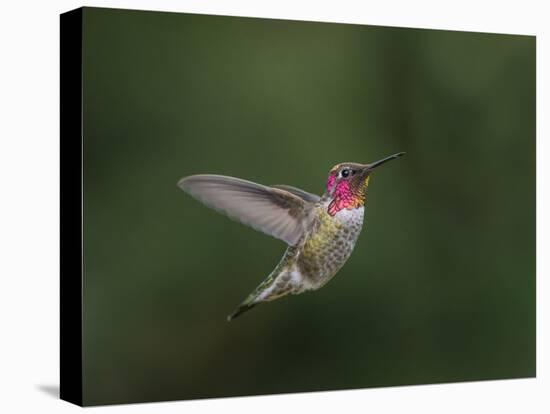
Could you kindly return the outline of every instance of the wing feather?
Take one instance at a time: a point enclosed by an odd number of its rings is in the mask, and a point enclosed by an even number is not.
[[[315,203],[319,202],[319,201],[321,197],[315,194],[313,194],[299,188],[288,185],[274,185],[271,187],[280,189],[285,190],[309,202]]]
[[[291,245],[295,245],[300,239],[310,219],[313,204],[285,189],[269,187],[233,177],[214,175],[194,175],[181,179],[178,184],[180,188],[208,206],[220,212],[257,230],[282,240]]]

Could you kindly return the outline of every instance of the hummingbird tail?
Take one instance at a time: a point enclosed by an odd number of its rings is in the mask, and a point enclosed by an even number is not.
[[[227,321],[229,322],[231,321],[243,313],[251,309],[257,305],[259,303],[250,303],[244,302],[232,313],[227,317]]]

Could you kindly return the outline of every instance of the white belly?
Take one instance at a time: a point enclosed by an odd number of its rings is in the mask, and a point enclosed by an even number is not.
[[[346,209],[343,209],[337,212],[334,217],[344,224],[344,225],[354,227],[359,226],[359,230],[363,224],[364,214],[364,206],[350,210]]]
[[[318,289],[331,279],[347,260],[352,252],[362,228],[364,213],[364,207],[350,210],[344,209],[336,213],[334,217],[326,216],[322,217],[319,229],[307,240],[302,254],[298,259],[297,265],[301,274],[307,282],[304,287],[308,289]]]

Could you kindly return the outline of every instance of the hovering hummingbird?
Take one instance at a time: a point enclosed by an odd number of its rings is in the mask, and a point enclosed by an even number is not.
[[[284,185],[266,186],[237,178],[218,175],[194,175],[182,178],[178,183],[179,187],[206,205],[262,232],[282,240],[288,244],[288,248],[279,263],[271,273],[241,304],[227,319],[231,320],[260,303],[274,300],[289,294],[298,294],[311,290],[317,290],[327,283],[347,261],[353,250],[362,227],[370,174],[377,167],[404,154],[400,152],[370,164],[348,163],[337,164],[329,172],[325,193],[320,197],[295,187]]]

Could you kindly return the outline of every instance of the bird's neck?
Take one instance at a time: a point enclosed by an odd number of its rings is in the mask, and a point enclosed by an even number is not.
[[[362,207],[364,206],[366,201],[369,177],[367,177],[363,185],[354,187],[347,181],[340,182],[333,191],[332,199],[328,206],[328,213],[332,216],[344,209],[350,210]]]

